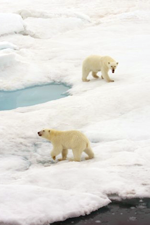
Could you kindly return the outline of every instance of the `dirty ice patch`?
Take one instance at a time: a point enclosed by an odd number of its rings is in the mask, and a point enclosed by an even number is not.
[[[58,18],[60,17],[69,18],[67,17],[72,18],[70,17],[75,18],[79,18],[86,21],[87,22],[91,22],[91,20],[89,16],[84,13],[79,12],[74,10],[68,9],[57,8],[56,10],[54,9],[53,11],[41,10],[30,10],[22,9],[24,10],[19,10],[18,13],[23,19],[26,19],[30,17],[35,18]]]
[[[24,31],[23,19],[22,19],[20,15],[11,13],[0,13],[0,19],[1,23],[0,30],[0,36],[13,33],[23,33]]]
[[[0,158],[0,170],[3,171],[7,170],[8,171],[19,171],[26,170],[28,168],[28,164],[29,164],[26,159],[26,158],[18,156],[12,155],[1,155]]]
[[[136,23],[141,21],[145,22],[146,20],[147,22],[150,21],[150,12],[148,9],[147,11],[143,10],[136,10],[134,11],[121,13],[109,15],[101,19],[101,22],[114,22],[118,21],[125,22],[136,22]]]
[[[110,201],[108,198],[104,198],[91,194],[74,192],[57,189],[57,190],[49,188],[44,188],[33,186],[23,185],[25,186],[19,185],[0,185],[0,200],[1,198],[0,205],[1,210],[0,213],[0,223],[15,224],[26,225],[32,224],[33,225],[38,225],[43,224],[47,225],[53,222],[58,221],[62,221],[68,218],[75,217],[88,214],[93,211],[110,203]]]
[[[26,30],[26,34],[27,34],[35,38],[41,38],[45,39],[54,37],[55,36],[75,29],[80,29],[84,27],[87,23],[87,21],[83,20],[80,18],[76,18],[66,17],[68,18],[62,17],[58,17],[60,18],[27,18],[25,21]]]

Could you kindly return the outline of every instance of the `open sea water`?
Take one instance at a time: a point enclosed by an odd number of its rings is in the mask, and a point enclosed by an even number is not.
[[[108,206],[101,208],[98,210],[88,215],[75,218],[68,219],[62,222],[57,222],[50,224],[53,225],[150,225],[150,198],[138,199],[140,198],[136,198],[132,199],[125,199],[121,201],[112,201]]]

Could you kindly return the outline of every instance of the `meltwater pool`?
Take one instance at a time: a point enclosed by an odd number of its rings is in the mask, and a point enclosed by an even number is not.
[[[60,84],[56,83],[52,83],[50,84],[38,86],[35,86],[19,90],[13,91],[0,91],[0,110],[9,110],[14,109],[19,107],[32,106],[37,104],[44,103],[49,101],[54,100],[68,96],[67,89],[68,91],[70,87],[62,83]]]

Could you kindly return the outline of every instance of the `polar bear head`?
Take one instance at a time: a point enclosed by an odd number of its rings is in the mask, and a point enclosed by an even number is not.
[[[38,132],[38,135],[42,137],[43,138],[50,140],[51,140],[51,136],[50,133],[51,133],[49,129],[45,129],[43,130]]]
[[[116,68],[117,68],[118,62],[108,62],[108,67],[112,72],[113,73],[114,73]]]

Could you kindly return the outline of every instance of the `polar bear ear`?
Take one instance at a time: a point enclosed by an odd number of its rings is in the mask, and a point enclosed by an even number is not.
[[[107,63],[110,64],[110,62]]]
[[[120,63],[117,62],[116,64],[118,65]]]
[[[50,130],[47,131],[50,133]]]

